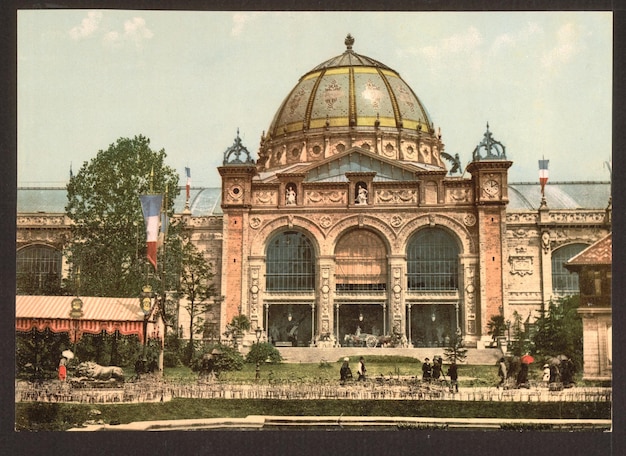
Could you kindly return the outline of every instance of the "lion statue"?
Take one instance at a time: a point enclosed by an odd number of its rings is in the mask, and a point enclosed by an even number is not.
[[[76,369],[76,376],[85,377],[92,380],[110,380],[112,379],[120,381],[124,381],[124,376],[122,368],[115,366],[103,366],[91,361],[79,363]]]

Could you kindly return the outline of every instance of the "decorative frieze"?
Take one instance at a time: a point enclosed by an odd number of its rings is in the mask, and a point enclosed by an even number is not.
[[[386,189],[375,190],[374,203],[380,205],[412,204],[417,204],[418,200],[418,192],[414,189],[400,189],[396,190]]]
[[[278,206],[278,192],[274,190],[256,190],[253,194],[253,204],[260,206]]]
[[[345,205],[348,203],[347,192],[343,190],[330,190],[326,191],[318,190],[305,190],[305,204],[315,206],[329,206]]]
[[[36,226],[52,226],[57,227],[65,225],[65,215],[59,215],[57,216],[53,215],[31,215],[27,216],[17,216],[17,227]]]

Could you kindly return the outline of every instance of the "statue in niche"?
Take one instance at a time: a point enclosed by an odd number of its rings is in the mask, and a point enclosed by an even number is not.
[[[286,191],[286,205],[296,205],[296,193],[293,187],[289,186]]]
[[[358,188],[357,193],[357,197],[355,203],[361,205],[361,204],[366,205],[368,204],[368,192],[364,185],[359,185]]]

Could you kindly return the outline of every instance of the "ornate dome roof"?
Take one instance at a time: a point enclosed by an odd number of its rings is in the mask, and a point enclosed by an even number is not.
[[[353,51],[354,39],[349,34],[345,40],[346,48],[344,53],[320,64],[304,75],[285,99],[276,113],[266,134],[262,135],[259,156],[259,167],[266,170],[278,168],[295,163],[310,162],[323,159],[352,147],[360,147],[387,157],[442,166],[439,154],[443,148],[439,136],[435,134],[432,122],[425,108],[412,90],[397,72],[382,63]],[[417,153],[423,149],[429,149],[423,154]]]

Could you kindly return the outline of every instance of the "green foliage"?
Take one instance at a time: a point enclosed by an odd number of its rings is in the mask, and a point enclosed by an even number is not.
[[[212,265],[208,263],[203,254],[189,239],[183,239],[180,245],[181,249],[181,262],[179,266],[180,276],[180,291],[182,295],[188,299],[185,308],[190,317],[189,326],[189,331],[190,335],[201,334],[204,329],[204,319],[201,317],[207,312],[208,308],[212,303],[208,302],[208,299],[215,294],[215,286],[211,282],[213,278]],[[194,346],[193,337],[191,337],[187,346],[186,360],[189,362],[194,358]]]
[[[177,367],[182,365],[183,351],[183,347],[180,339],[176,333],[168,333],[165,338],[164,345],[164,351],[163,364],[164,368],[172,368]]]
[[[456,331],[451,335],[450,339],[449,346],[444,348],[444,356],[446,361],[449,362],[455,361],[456,362],[462,362],[466,359],[468,350],[464,346],[464,342],[460,331]]]
[[[282,362],[282,357],[280,353],[272,344],[266,342],[254,343],[251,348],[246,357],[246,363],[267,363],[276,364]]]
[[[553,402],[535,403],[503,402],[493,401],[485,402],[477,401],[369,400],[323,400],[219,399],[190,399],[176,398],[164,403],[114,404],[98,404],[97,409],[102,413],[97,417],[105,423],[117,422],[122,423],[151,420],[175,420],[199,418],[222,418],[226,417],[241,418],[252,415],[295,416],[391,416],[446,418],[469,418],[484,417],[518,419],[522,417],[532,419],[611,419],[611,402],[577,402],[557,403]],[[66,430],[80,425],[90,418],[89,414],[95,404],[37,403],[16,403],[16,430]]]
[[[20,332],[16,333],[16,374],[18,378],[23,378],[29,380],[45,380],[57,377],[57,369],[62,351],[70,347],[69,338],[67,333],[54,333],[48,329],[41,332],[34,330],[25,333]]]
[[[536,323],[536,331],[532,338],[535,348],[535,353],[540,356],[550,357],[562,354],[567,355],[574,363],[579,370],[582,366],[583,334],[581,317],[577,312],[579,304],[579,296],[575,295],[550,302],[547,310],[540,312],[540,316]]]
[[[503,315],[492,315],[489,321],[487,326],[488,330],[488,334],[491,335],[493,340],[502,335],[503,337],[506,326]]]
[[[67,197],[66,214],[72,221],[72,235],[65,252],[70,268],[70,283],[73,293],[79,288],[81,295],[130,297],[137,296],[145,282],[146,271],[150,268],[145,258],[145,228],[139,195],[150,193],[164,193],[167,187],[166,210],[170,216],[173,212],[173,202],[179,191],[177,173],[164,163],[166,155],[164,150],[154,151],[149,148],[150,140],[142,136],[136,136],[132,139],[120,138],[106,150],[100,150],[90,162],[84,162],[80,170],[67,185]],[[160,281],[154,279],[153,287],[157,290]]]
[[[204,344],[199,350],[195,352],[192,360],[190,366],[194,372],[199,372],[202,366],[202,362],[205,354],[215,353],[214,350],[220,353],[214,356],[214,368],[217,372],[230,371],[238,371],[242,369],[244,364],[244,359],[242,355],[239,351],[232,347],[220,344]]]

